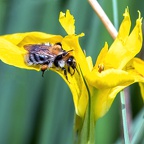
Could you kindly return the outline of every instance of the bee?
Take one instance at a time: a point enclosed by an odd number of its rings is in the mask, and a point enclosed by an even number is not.
[[[25,56],[25,62],[28,66],[35,65],[40,65],[42,73],[42,76],[44,76],[44,73],[47,69],[55,67],[58,69],[64,70],[63,71],[65,76],[68,81],[68,78],[67,73],[70,73],[72,76],[75,72],[76,66],[76,62],[74,56],[73,56],[69,53],[74,50],[65,51],[62,47],[62,44],[58,42],[59,43],[53,44],[55,45],[48,43],[36,44],[32,44],[24,45],[24,47],[28,52]],[[73,72],[70,71],[71,67],[73,70]]]

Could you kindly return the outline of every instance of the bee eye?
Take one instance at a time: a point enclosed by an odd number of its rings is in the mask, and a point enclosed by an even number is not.
[[[73,60],[71,57],[66,61],[70,64],[71,64]]]
[[[67,60],[67,64],[73,68],[77,67],[76,66],[76,63],[74,57],[72,56],[68,58],[70,59]]]
[[[66,60],[70,63],[72,63],[74,61],[74,57],[72,56],[68,58],[70,59]]]

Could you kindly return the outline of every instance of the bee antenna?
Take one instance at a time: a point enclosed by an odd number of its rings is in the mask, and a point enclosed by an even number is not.
[[[66,51],[69,52],[70,52],[74,50],[72,49],[70,50]]]

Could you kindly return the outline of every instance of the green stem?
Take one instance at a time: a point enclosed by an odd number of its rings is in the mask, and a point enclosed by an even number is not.
[[[135,119],[133,125],[133,137],[131,141],[131,144],[135,144],[140,143],[140,140],[142,143],[142,138],[144,143],[143,135],[144,133],[144,107]]]
[[[121,105],[122,115],[123,128],[124,134],[124,138],[125,144],[130,144],[129,136],[128,129],[127,120],[126,111],[125,100],[125,96],[124,91],[121,91],[120,94]]]
[[[113,39],[115,39],[118,33],[117,32],[117,31],[111,22],[106,14],[102,8],[99,4],[97,0],[88,0],[88,1],[96,13],[99,17],[100,19],[103,23],[105,27],[108,31],[110,35],[111,35]]]
[[[117,30],[118,30],[118,23],[119,25],[118,18],[118,13],[117,0],[112,0],[113,11],[114,25]]]

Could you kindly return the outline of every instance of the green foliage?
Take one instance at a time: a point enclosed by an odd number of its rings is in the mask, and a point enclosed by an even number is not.
[[[44,78],[42,77],[40,72],[25,70],[6,65],[0,62],[0,143],[5,144],[73,144],[73,129],[74,109],[72,96],[67,86],[57,74],[50,71],[46,71]],[[65,33],[61,27],[58,20],[60,10],[64,12],[69,9],[76,19],[76,33],[78,34],[84,31],[85,35],[80,41],[82,48],[86,50],[86,54],[92,56],[94,60],[95,60],[100,50],[103,46],[105,41],[111,44],[113,40],[112,39],[103,25],[86,0],[77,1],[67,0],[18,0],[0,0],[0,34],[3,34],[32,31],[42,31],[48,33],[65,35]],[[103,118],[98,120],[96,128],[96,144],[109,144],[114,143],[117,139],[121,137],[121,132],[120,109],[119,98],[118,96],[110,110]],[[138,1],[122,0],[118,2],[118,21],[121,22],[123,12],[128,5],[131,15],[134,16],[130,18],[134,21],[138,17],[137,10],[140,10],[144,17],[144,11],[143,9],[144,1],[140,0]],[[112,0],[106,0],[104,1],[99,1],[101,5],[113,23],[113,17]],[[140,99],[135,106],[133,102],[132,104],[135,108],[139,104],[138,108],[143,107]],[[134,91],[135,95],[139,94],[138,91]],[[136,102],[138,98],[135,96]],[[135,115],[139,112],[137,111]]]

